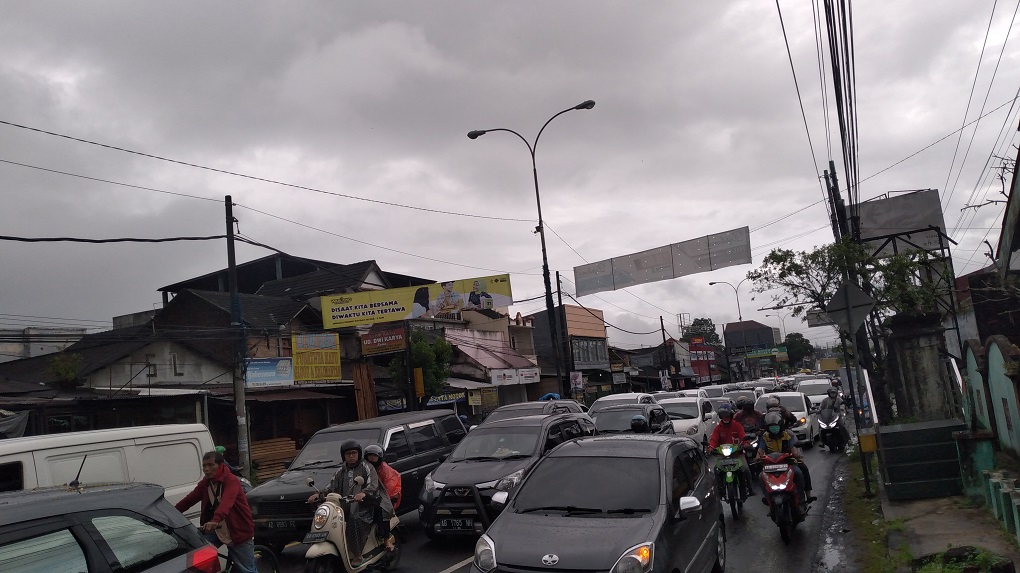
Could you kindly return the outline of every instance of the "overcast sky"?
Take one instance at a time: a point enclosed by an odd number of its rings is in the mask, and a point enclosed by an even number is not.
[[[840,180],[845,182],[828,65],[822,96],[811,2],[780,1],[813,147],[809,145],[775,2],[434,1],[354,2],[5,2],[0,17],[0,120],[182,162],[251,176],[230,175],[0,124],[0,236],[90,238],[203,236],[224,234],[224,196],[231,194],[242,235],[294,255],[345,263],[374,259],[384,270],[441,280],[509,272],[517,300],[542,296],[541,258],[530,156],[524,142],[505,132],[468,140],[472,129],[510,128],[532,141],[547,118],[590,98],[597,106],[557,117],[542,134],[536,154],[550,265],[564,274],[564,292],[573,294],[573,266],[749,225],[754,263],[581,298],[583,305],[601,309],[612,326],[639,333],[658,330],[660,314],[674,336],[679,312],[724,323],[738,318],[734,290],[708,281],[738,282],[774,247],[807,249],[833,241],[818,175],[833,157]],[[892,190],[940,189],[958,276],[987,265],[982,240],[997,243],[1002,204],[961,212],[963,206],[1001,198],[990,167],[1015,154],[1020,47],[1010,30],[1016,7],[982,0],[952,2],[870,0],[853,3],[861,197],[867,199]],[[95,245],[0,241],[0,328],[73,325],[107,329],[112,317],[159,306],[158,288],[226,267],[225,241]],[[742,317],[801,332],[819,344],[834,341],[833,330],[766,316],[767,296],[752,297],[749,280],[739,288]],[[658,345],[662,334],[633,335],[610,327],[610,344],[629,347]],[[271,251],[239,244],[239,263],[265,256]],[[540,298],[511,307],[525,313],[545,308]],[[823,102],[829,101],[830,129],[826,132]]]

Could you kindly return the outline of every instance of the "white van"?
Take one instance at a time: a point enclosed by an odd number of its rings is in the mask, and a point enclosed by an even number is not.
[[[174,424],[86,431],[0,440],[0,491],[11,491],[66,484],[77,478],[81,484],[112,482],[148,482],[164,486],[166,498],[172,505],[187,495],[204,476],[201,467],[203,454],[215,448],[209,429],[204,424]],[[185,514],[194,520],[199,514],[198,504]]]

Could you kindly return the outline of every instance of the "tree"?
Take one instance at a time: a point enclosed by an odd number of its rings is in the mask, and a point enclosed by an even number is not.
[[[685,339],[688,343],[692,337],[702,336],[706,344],[717,345],[723,344],[718,333],[717,334],[715,323],[709,318],[694,318],[690,326],[685,329]]]
[[[439,335],[419,330],[411,332],[410,343],[410,354],[411,368],[421,368],[423,372],[424,390],[424,396],[420,400],[421,407],[425,405],[430,397],[440,394],[445,389],[445,380],[450,376],[450,363],[453,353],[453,347]],[[403,381],[408,380],[408,375],[405,369],[405,356],[396,356],[389,364],[389,370],[392,381]]]
[[[814,349],[811,343],[800,333],[795,332],[787,334],[785,342],[790,367],[796,367],[800,365],[803,359],[814,354]]]
[[[82,355],[75,353],[59,352],[51,357],[49,361],[49,369],[51,374],[56,378],[56,382],[58,386],[68,389],[74,389],[82,385],[79,373],[84,362]]]

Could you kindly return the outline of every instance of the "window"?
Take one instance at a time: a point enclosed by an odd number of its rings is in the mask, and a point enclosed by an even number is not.
[[[133,473],[132,477],[139,481],[163,484],[169,486],[177,486],[195,483],[202,478],[201,468],[194,464],[181,464],[179,460],[199,460],[204,452],[199,452],[195,443],[185,442],[158,445],[142,446],[139,456],[140,463]]]
[[[387,461],[393,461],[411,455],[411,450],[404,431],[402,428],[396,430],[390,435],[389,442],[386,448],[386,457]]]
[[[157,368],[154,362],[155,354],[149,353],[145,354],[145,358],[147,370],[147,378],[153,378],[157,377]]]
[[[583,457],[560,456],[552,454],[536,465],[528,478],[520,487],[514,501],[517,511],[535,507],[554,506],[573,506],[609,510],[625,508],[654,510],[658,505],[661,488],[660,474],[661,470],[658,460],[653,458],[628,458],[587,456]],[[584,476],[584,487],[578,487],[578,482],[564,476]]]
[[[7,491],[18,491],[24,489],[23,473],[24,471],[22,461],[13,462],[0,464],[0,492]]]
[[[562,432],[565,440],[570,440],[581,437],[584,433],[578,422],[575,421],[564,424],[562,428]]]
[[[182,550],[181,544],[171,532],[165,531],[133,517],[122,515],[94,517],[91,522],[95,529],[110,548],[122,567],[129,570],[134,567],[158,563],[164,561],[161,557]]]
[[[408,435],[416,452],[421,452],[444,447],[444,443],[438,432],[436,426],[432,420],[408,425],[409,430]]]
[[[171,365],[174,376],[184,376],[183,368],[178,361],[178,355],[175,353],[171,353],[170,357],[171,359]]]
[[[6,573],[25,573],[43,571],[58,573],[83,573],[89,571],[83,551],[68,529],[57,531],[11,543],[0,547],[0,569]]]
[[[704,460],[696,449],[690,449],[680,455],[679,457],[683,466],[687,473],[691,484],[695,484],[701,479],[705,466]]]
[[[440,419],[440,423],[447,438],[451,444],[456,444],[460,442],[466,434],[466,432],[459,418],[455,416],[446,416]]]
[[[689,495],[691,490],[690,483],[682,462],[682,455],[678,455],[674,460],[672,471],[672,478],[671,482],[672,492],[672,499],[674,503],[678,503],[680,498]]]
[[[667,421],[668,417],[663,409],[655,409],[657,410],[652,410],[650,424],[662,425]]]

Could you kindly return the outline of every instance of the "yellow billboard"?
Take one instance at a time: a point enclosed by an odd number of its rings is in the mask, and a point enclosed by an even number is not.
[[[292,336],[293,378],[295,382],[341,380],[341,374],[339,336],[335,333],[296,334]]]
[[[504,274],[409,287],[324,296],[320,298],[324,329],[330,329],[422,318],[439,318],[457,316],[461,310],[506,308],[513,303],[509,274]]]

